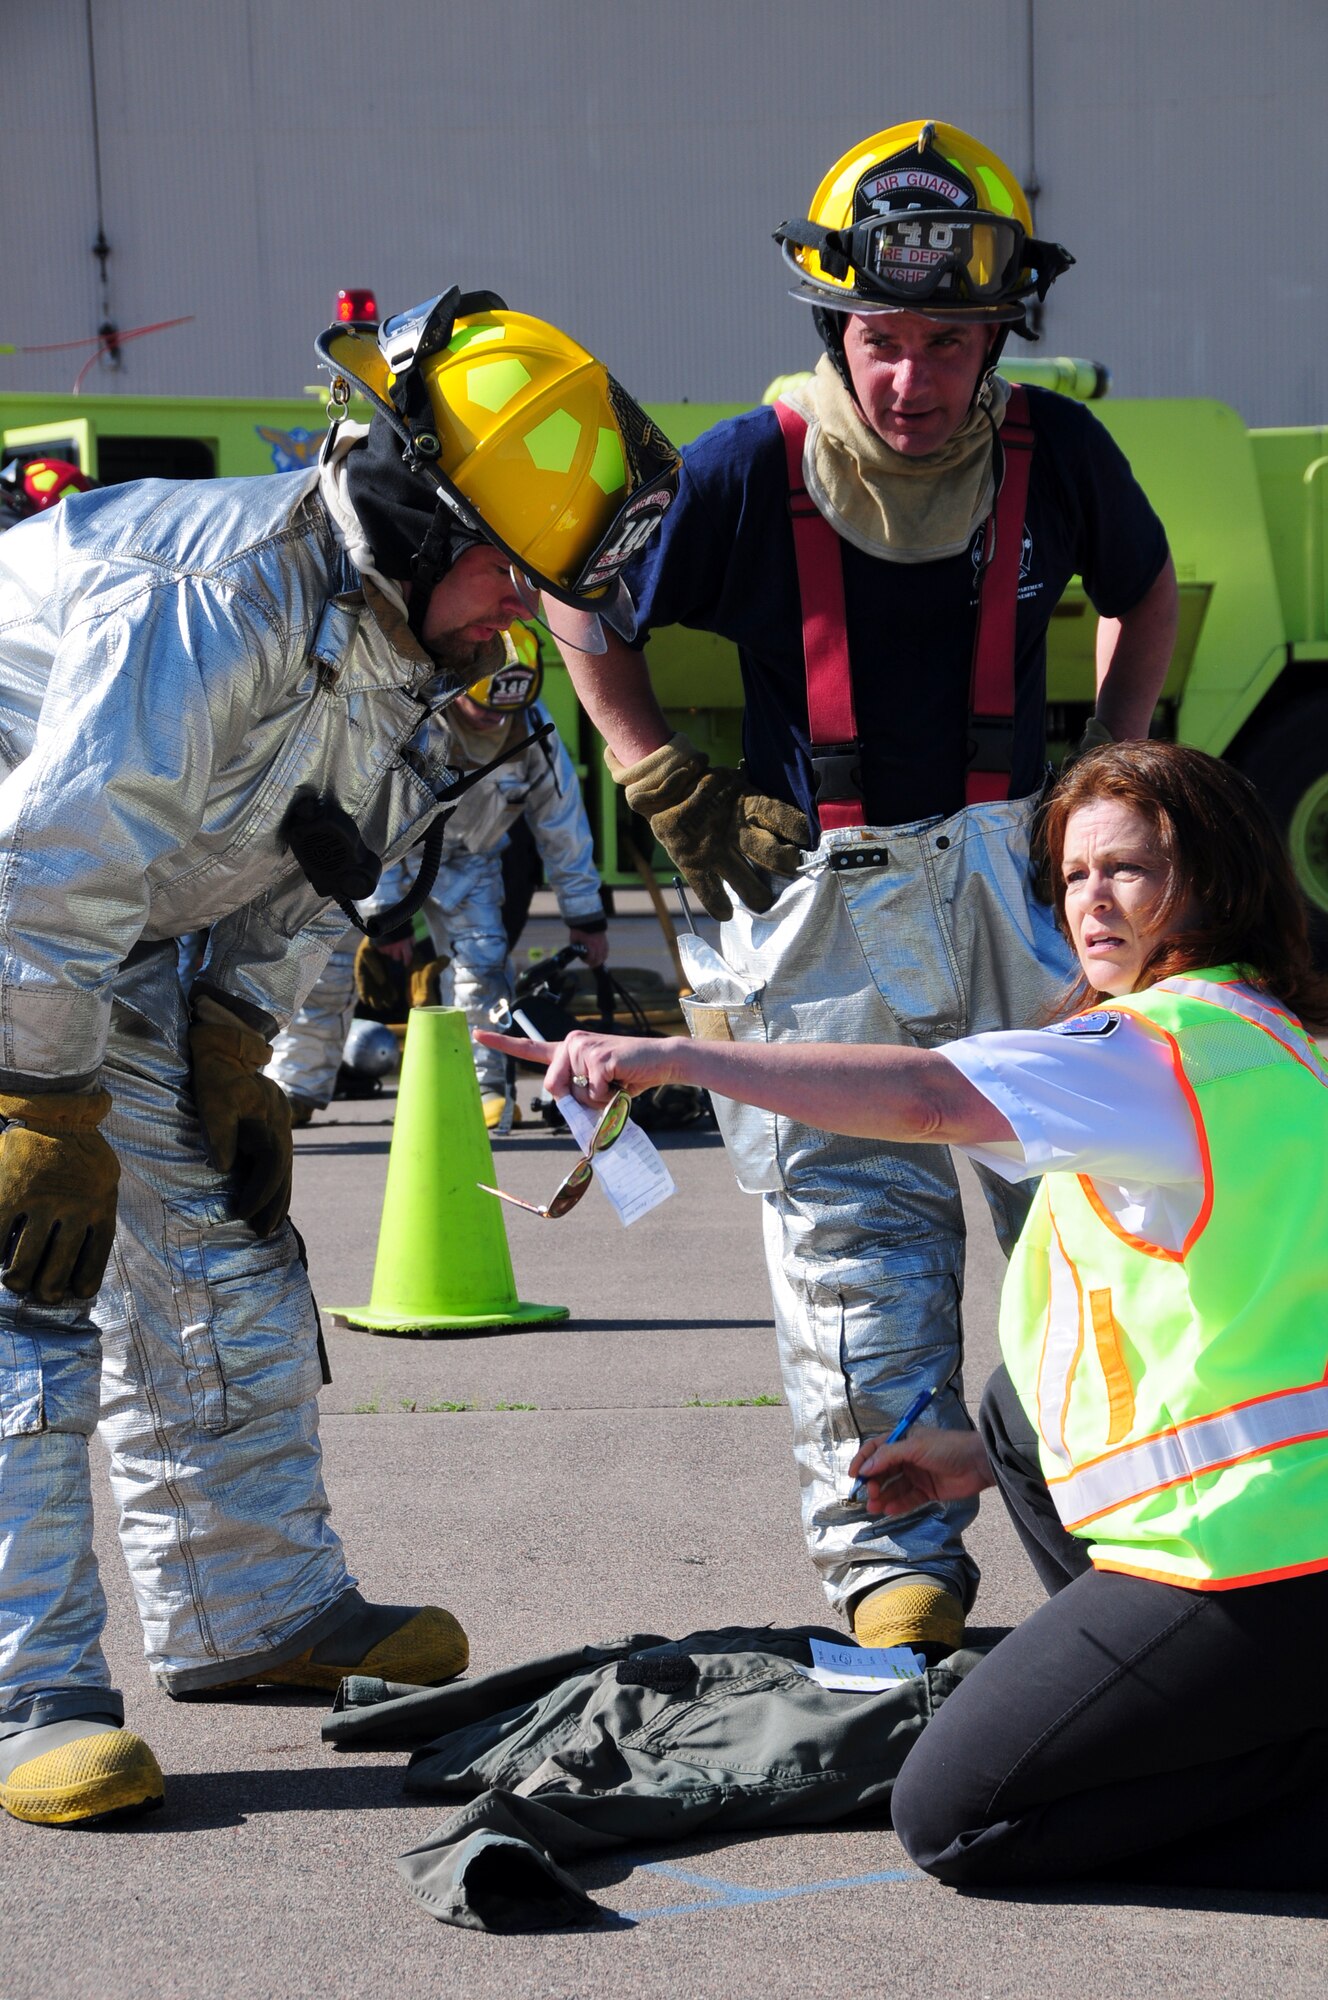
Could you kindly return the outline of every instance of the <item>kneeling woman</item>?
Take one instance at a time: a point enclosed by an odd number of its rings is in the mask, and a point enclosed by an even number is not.
[[[952,1143],[1013,1179],[1045,1177],[1005,1279],[999,1324],[1003,1361],[983,1395],[977,1435],[920,1428],[898,1444],[865,1442],[852,1469],[867,1480],[870,1510],[893,1515],[997,1485],[1050,1600],[971,1671],[912,1750],[894,1790],[894,1822],[912,1858],[946,1883],[976,1887],[1108,1874],[1169,1883],[1320,1888],[1328,1877],[1328,1712],[1318,1675],[1328,1638],[1328,1066],[1297,1018],[1328,1019],[1328,989],[1311,969],[1303,907],[1275,832],[1254,792],[1230,767],[1178,746],[1137,744],[1099,749],[1076,764],[1053,797],[1047,825],[1057,907],[1084,974],[1067,1017],[1048,1028],[978,1036],[940,1050],[635,1041],[580,1033],[546,1052],[551,1089],[601,1103],[617,1088],[684,1081],[847,1135]]]

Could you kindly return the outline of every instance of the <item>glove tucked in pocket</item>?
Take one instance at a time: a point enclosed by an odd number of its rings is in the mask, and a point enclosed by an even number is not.
[[[279,1086],[261,1073],[273,1054],[267,1039],[210,996],[193,1000],[189,1041],[195,1099],[211,1162],[220,1171],[238,1177],[233,1197],[234,1214],[250,1223],[258,1237],[270,1236],[285,1219],[289,1209],[292,1178],[291,1114],[288,1100]]]

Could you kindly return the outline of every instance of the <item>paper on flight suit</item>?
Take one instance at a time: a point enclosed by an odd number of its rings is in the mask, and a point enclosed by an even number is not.
[[[625,1227],[662,1203],[675,1192],[675,1184],[663,1160],[645,1133],[629,1119],[621,1134],[608,1151],[594,1155],[595,1178]],[[587,1147],[602,1113],[602,1109],[585,1107],[569,1095],[556,1100],[574,1138],[583,1150]]]
[[[807,1677],[829,1689],[871,1691],[898,1684],[903,1680],[916,1677],[925,1670],[925,1662],[911,1647],[866,1648],[851,1644],[833,1645],[813,1637],[810,1641],[813,1663],[811,1668],[799,1668]]]

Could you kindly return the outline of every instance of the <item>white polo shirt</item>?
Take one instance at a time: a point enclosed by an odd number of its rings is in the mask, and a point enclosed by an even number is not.
[[[1095,1011],[1046,1028],[989,1033],[957,1041],[940,1050],[1009,1121],[1017,1137],[1013,1141],[956,1148],[1013,1183],[1052,1172],[1087,1175],[1122,1229],[1165,1248],[1179,1249],[1202,1206],[1204,1186],[1200,1144],[1191,1107],[1176,1078],[1167,1042],[1132,1015],[1112,1011]]]

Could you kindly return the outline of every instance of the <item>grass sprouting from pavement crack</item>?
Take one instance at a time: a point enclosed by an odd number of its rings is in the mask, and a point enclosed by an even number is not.
[[[695,1395],[689,1398],[684,1406],[688,1408],[781,1407],[783,1400],[781,1395],[762,1393],[753,1396],[713,1399],[704,1399]]]
[[[424,1401],[411,1397],[398,1398],[390,1413],[451,1414],[474,1412],[480,1407],[472,1401],[447,1399]],[[358,1416],[382,1414],[382,1394],[378,1391],[370,1400],[355,1404],[350,1413]],[[508,1402],[500,1402],[493,1406],[498,1410],[532,1410],[538,1408],[535,1404]]]

